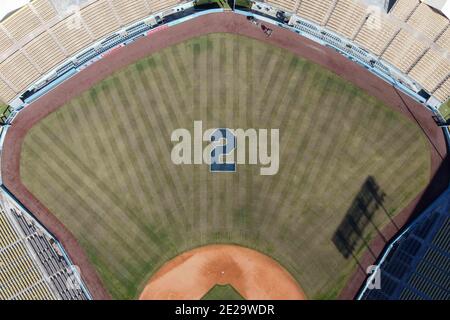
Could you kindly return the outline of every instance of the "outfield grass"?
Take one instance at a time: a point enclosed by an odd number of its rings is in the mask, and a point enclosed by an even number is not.
[[[232,286],[228,285],[216,285],[201,299],[204,300],[244,300],[244,299]]]
[[[449,120],[450,118],[450,102],[448,102],[444,104],[439,108],[440,113],[441,113],[445,120]]]
[[[8,105],[5,104],[0,101],[0,118],[4,117],[8,117],[10,113],[10,111],[8,109]],[[0,120],[0,125],[3,121],[4,120]]]
[[[310,298],[335,298],[356,265],[354,258],[343,256],[332,241],[333,236],[368,176],[372,176],[385,194],[384,210],[378,209],[361,237],[367,242],[376,235],[375,229],[388,223],[388,215],[395,215],[425,187],[430,174],[430,157],[425,137],[414,124],[349,83],[330,72],[281,49],[237,35],[215,34],[194,39],[166,49],[119,71],[41,121],[26,135],[21,160],[21,178],[24,183],[72,232],[84,248],[114,298],[134,298],[139,294],[149,276],[165,262],[183,251],[211,243],[232,243],[249,247],[270,255],[290,271]],[[280,128],[280,172],[274,176],[259,176],[259,166],[239,166],[235,174],[210,174],[208,166],[176,166],[171,161],[171,132],[179,127],[192,130],[193,120],[203,120],[204,128],[222,127],[237,128]],[[354,251],[355,257],[362,254],[366,242],[360,241]]]

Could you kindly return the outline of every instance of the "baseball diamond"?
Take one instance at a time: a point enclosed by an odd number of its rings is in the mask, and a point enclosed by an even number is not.
[[[426,186],[430,175],[430,160],[425,136],[413,123],[356,87],[321,67],[281,49],[245,37],[217,33],[192,39],[157,52],[119,71],[73,99],[33,126],[25,136],[20,159],[20,176],[24,186],[72,232],[88,255],[106,287],[114,298],[132,298],[138,295],[146,280],[162,263],[191,248],[213,243],[234,243],[257,249],[272,256],[290,271],[310,298],[336,298],[356,264],[352,256],[358,257],[377,231],[382,228]],[[255,168],[245,165],[232,175],[211,175],[207,167],[175,166],[170,159],[171,144],[170,137],[172,130],[191,126],[199,118],[209,127],[281,128],[280,171],[274,177],[261,177]],[[350,206],[368,177],[373,177],[384,194],[383,206],[371,213],[370,221],[349,255],[339,250],[342,244],[333,242],[333,236],[350,210]]]
[[[73,60],[62,59],[55,72],[47,72],[48,61],[28,42],[21,53],[13,50],[27,41],[25,28],[12,32],[11,22],[24,13],[25,8],[0,23],[0,94],[3,100],[0,139],[1,171],[0,210],[0,299],[321,299],[386,298],[409,297],[433,298],[432,289],[413,287],[408,278],[399,269],[388,265],[402,250],[412,257],[432,257],[430,247],[444,252],[449,240],[442,236],[450,225],[445,195],[450,181],[447,148],[450,137],[446,116],[448,79],[444,62],[427,78],[423,60],[433,53],[449,58],[433,46],[422,51],[402,24],[388,43],[381,36],[367,45],[369,10],[359,26],[335,16],[346,8],[358,17],[365,12],[359,0],[335,0],[326,14],[310,1],[186,1],[155,4],[151,1],[137,0],[127,18],[151,7],[151,16],[126,20],[124,1],[95,0],[81,4],[80,19],[61,27],[72,13],[49,14],[58,11],[51,0],[35,0],[24,6],[38,16],[51,42]],[[395,15],[378,26],[387,30],[394,19],[403,19],[439,44],[449,18],[435,20],[436,33],[432,35],[410,17],[431,16],[424,2],[410,8],[404,0],[398,0],[386,15]],[[395,278],[395,291],[382,279],[383,290],[368,294],[371,265]],[[31,270],[23,284],[15,280],[21,269]],[[426,232],[418,226],[430,220],[440,222]],[[76,39],[79,22],[87,33]],[[116,18],[107,19],[110,6],[114,6]],[[24,67],[15,76],[13,60]],[[96,23],[95,11],[102,19],[103,27]],[[25,262],[14,270],[14,259]],[[215,163],[228,153],[227,163]],[[9,38],[15,45],[3,50]],[[122,29],[112,36],[105,30],[118,30]],[[445,287],[439,297],[448,297]],[[402,40],[408,49],[400,50]]]

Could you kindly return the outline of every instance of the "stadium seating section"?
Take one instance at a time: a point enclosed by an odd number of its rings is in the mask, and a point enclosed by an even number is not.
[[[352,40],[356,44],[377,56],[410,77],[424,89],[443,103],[450,97],[448,82],[450,72],[450,31],[448,19],[418,0],[398,0],[388,14],[367,5],[360,0],[265,0],[267,4],[293,14],[326,28],[342,37]],[[10,101],[23,92],[39,78],[58,66],[62,61],[121,28],[155,13],[161,13],[183,1],[176,0],[139,0],[135,1],[119,0],[97,0],[83,1],[80,10],[59,10],[54,4],[53,0],[34,0],[28,5],[20,9],[0,23],[0,98],[6,101]]]
[[[322,26],[350,40],[389,63],[402,72],[408,75],[430,93],[444,103],[450,96],[450,92],[447,85],[450,72],[449,64],[450,32],[448,19],[418,0],[398,0],[388,15],[355,0],[266,0],[267,3]],[[133,1],[121,0],[100,0],[83,2],[81,10],[59,12],[51,0],[35,0],[0,23],[0,97],[6,101],[10,101],[25,90],[41,76],[47,73],[69,57],[116,30],[151,14],[161,12],[176,5],[180,1],[144,0]]]
[[[448,191],[442,198],[439,206],[430,210],[422,215],[420,219],[407,230],[406,234],[393,244],[392,250],[387,253],[386,258],[381,264],[381,290],[376,290],[364,289],[361,298],[369,300],[376,299],[393,299],[412,300],[423,299],[450,300],[450,239],[448,235],[450,231],[450,217],[449,212],[450,206]]]
[[[89,298],[82,289],[80,284],[72,271],[72,267],[70,263],[57,247],[54,239],[49,236],[35,220],[3,199],[0,203],[0,300],[9,299],[15,300],[28,299],[46,299],[85,300]]]
[[[178,4],[180,0],[140,0],[136,1],[120,0],[99,0],[82,2],[82,7],[77,10],[58,10],[52,0],[35,0],[23,7],[0,23],[0,99],[8,102],[24,91],[39,78],[57,67],[61,62],[118,29],[154,13],[158,13],[173,7]]]

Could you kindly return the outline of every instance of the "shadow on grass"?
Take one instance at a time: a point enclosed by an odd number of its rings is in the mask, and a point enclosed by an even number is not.
[[[380,209],[390,218],[388,213],[384,206],[384,202],[385,194],[376,181],[374,177],[369,176],[363,184],[360,190],[353,201],[345,216],[333,236],[332,241],[343,257],[348,258],[354,255],[355,251],[359,248],[362,242],[367,248],[369,244],[366,241],[364,237],[366,228],[371,224],[380,235],[382,233],[373,222],[376,212]]]

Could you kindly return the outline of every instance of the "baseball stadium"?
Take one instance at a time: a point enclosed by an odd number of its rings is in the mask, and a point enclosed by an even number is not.
[[[0,3],[0,300],[169,300],[329,300],[450,299],[450,176],[448,154],[450,139],[450,0],[74,0],[19,0]],[[207,142],[216,143],[208,131],[245,133],[240,149],[229,151],[223,143],[211,152]],[[214,156],[217,149],[225,156],[242,156],[244,162],[203,163]]]

